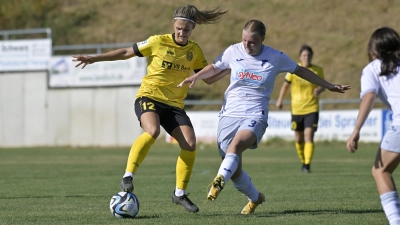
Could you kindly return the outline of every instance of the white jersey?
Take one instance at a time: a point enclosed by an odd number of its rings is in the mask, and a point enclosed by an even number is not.
[[[381,60],[377,59],[368,64],[363,70],[361,78],[361,91],[360,96],[361,100],[365,94],[369,92],[373,92],[377,94],[377,96],[386,106],[392,110],[393,120],[392,125],[400,125],[400,73],[394,74],[387,76],[379,76],[381,69]]]
[[[265,45],[262,46],[262,51],[259,55],[253,56],[247,53],[242,43],[237,43],[229,47],[219,56],[214,60],[214,66],[220,70],[231,69],[231,73],[230,84],[224,95],[224,102],[219,116],[242,117],[268,118],[268,106],[271,93],[273,90],[276,77],[279,73],[286,72],[293,73],[297,68],[297,63],[289,58],[286,54]]]

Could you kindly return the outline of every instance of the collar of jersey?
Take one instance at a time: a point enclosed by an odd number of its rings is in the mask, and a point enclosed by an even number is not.
[[[186,44],[182,45],[184,44],[178,44],[180,43],[176,42],[175,37],[175,33],[172,33],[172,38],[175,44],[179,45],[180,46],[186,46],[188,44],[189,40],[188,40]]]

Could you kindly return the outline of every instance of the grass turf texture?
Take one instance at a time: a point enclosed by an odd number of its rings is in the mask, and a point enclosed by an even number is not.
[[[207,186],[214,178],[221,162],[215,145],[199,145],[195,166],[189,186],[190,199],[199,206],[201,212],[194,214],[184,211],[183,207],[172,204],[171,195],[175,186],[175,165],[179,151],[178,146],[161,143],[156,143],[139,169],[134,181],[135,189],[134,193],[139,197],[140,211],[136,219],[119,219],[112,216],[109,209],[109,202],[113,194],[119,191],[119,184],[125,168],[129,148],[44,148],[0,149],[0,224],[186,224],[355,224],[387,224],[370,171],[378,144],[361,144],[360,149],[356,154],[347,153],[344,143],[317,143],[310,175],[299,172],[301,167],[292,143],[287,143],[277,140],[261,146],[255,151],[244,152],[243,168],[248,172],[257,188],[266,195],[266,202],[258,207],[255,214],[247,216],[239,214],[247,202],[246,198],[233,187],[230,180],[216,201],[203,204],[206,200]]]

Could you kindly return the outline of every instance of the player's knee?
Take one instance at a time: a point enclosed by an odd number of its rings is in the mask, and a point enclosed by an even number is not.
[[[375,179],[380,177],[381,175],[382,177],[383,169],[378,167],[378,168],[374,166],[373,166],[371,170],[371,173],[372,175]]]
[[[179,144],[181,149],[183,149],[187,151],[195,151],[196,149],[196,143],[193,139],[193,141],[189,141],[185,140],[184,141],[180,141]]]
[[[243,152],[245,150],[251,146],[248,143],[240,141],[232,141],[232,142],[228,150],[231,153],[239,154]]]
[[[144,129],[145,132],[149,134],[155,139],[157,139],[157,138],[160,134],[160,128],[158,127],[146,127],[148,128]]]

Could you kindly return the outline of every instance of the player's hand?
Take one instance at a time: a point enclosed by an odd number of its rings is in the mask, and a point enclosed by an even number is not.
[[[278,100],[275,105],[276,105],[276,106],[280,111],[282,108],[282,102]]]
[[[350,85],[339,85],[333,84],[332,86],[327,89],[333,92],[343,93],[347,90],[350,90],[351,89]]]
[[[80,67],[78,66],[82,65],[82,69],[86,67],[86,65],[91,64],[95,62],[93,56],[85,56],[79,55],[77,56],[71,56],[73,57],[72,61],[74,62],[78,62],[78,64],[74,66],[76,67]]]
[[[358,143],[360,136],[359,131],[353,131],[353,133],[351,135],[348,139],[346,145],[347,149],[349,152],[354,153],[358,148]]]
[[[195,83],[196,83],[197,79],[193,76],[187,78],[178,85],[176,86],[178,87],[182,87],[184,84],[189,83],[189,88],[192,88]]]

